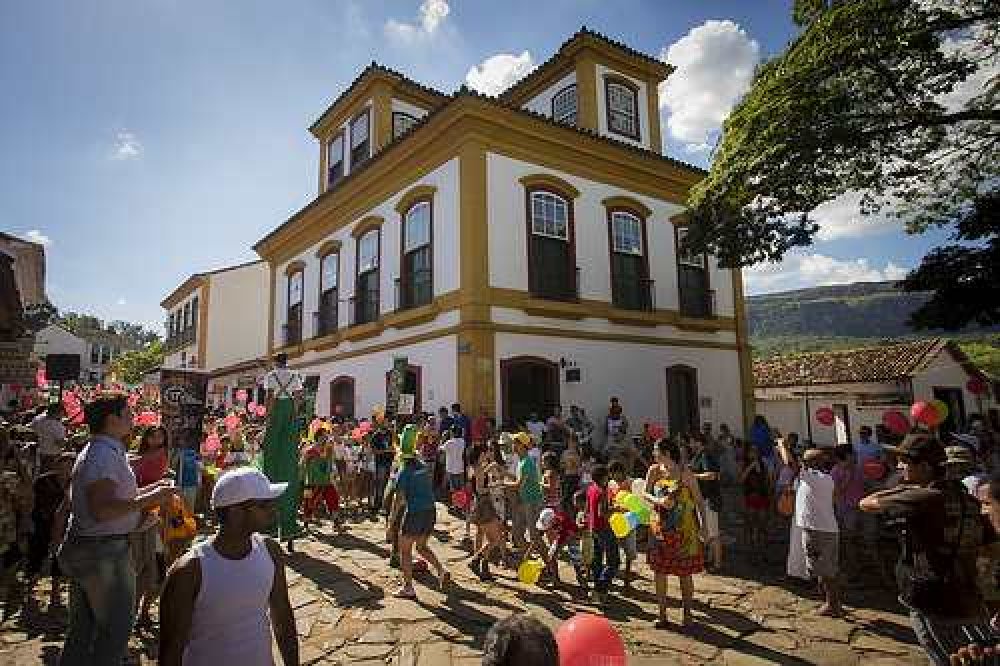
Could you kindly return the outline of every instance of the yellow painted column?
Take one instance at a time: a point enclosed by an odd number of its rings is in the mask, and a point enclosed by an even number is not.
[[[496,412],[495,385],[495,332],[490,318],[489,285],[488,201],[486,150],[481,144],[470,142],[462,146],[459,153],[460,167],[460,272],[459,303],[460,321],[456,353],[457,399],[467,414],[477,414],[480,408],[485,407],[491,415]]]
[[[578,99],[577,123],[580,128],[598,131],[598,95],[596,59],[589,52],[583,51],[578,56],[576,62],[576,80]]]
[[[734,311],[739,365],[744,436],[747,436],[755,414],[755,404],[751,349],[749,343],[747,329],[745,300],[741,270],[737,268],[731,271],[733,287]]]
[[[203,284],[202,292],[199,301],[198,324],[199,325],[197,345],[198,349],[198,367],[202,369],[206,368],[207,341],[210,300],[210,278],[205,278]]]
[[[327,144],[330,139],[320,140],[319,178],[318,176],[318,194],[322,195],[326,188],[326,180],[328,165],[328,155]]]
[[[663,149],[659,108],[658,84],[655,78],[651,78],[646,81],[647,87],[647,111],[649,123],[650,149],[659,154],[663,154]]]
[[[389,85],[384,82],[377,82],[372,89],[372,125],[372,136],[374,140],[372,154],[374,155],[385,147],[392,140],[392,124],[391,91]]]
[[[276,273],[276,267],[274,263],[269,260],[269,298],[267,332],[267,356],[269,357],[273,354],[274,346],[274,325],[275,303]]]

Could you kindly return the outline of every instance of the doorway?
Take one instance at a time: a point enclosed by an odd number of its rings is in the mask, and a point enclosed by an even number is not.
[[[330,415],[348,419],[354,418],[355,393],[355,382],[354,378],[346,376],[341,376],[330,382]]]
[[[832,407],[834,414],[834,421],[836,444],[841,445],[849,444],[851,432],[847,405],[843,404],[834,404]]]
[[[939,425],[939,429],[942,434],[958,432],[964,432],[966,428],[966,414],[962,389],[953,387],[933,387],[933,398],[942,401],[948,406],[948,414],[945,420]]]
[[[543,419],[546,419],[560,403],[559,365],[542,358],[524,356],[500,361],[503,420],[505,424],[510,423],[520,424],[525,422],[533,412]]]
[[[409,394],[414,396],[413,408],[412,415],[418,415],[422,414],[422,403],[421,399],[422,387],[422,370],[420,366],[408,365],[406,371],[401,394]],[[385,376],[386,394],[388,399],[389,382],[391,375],[391,371],[386,371]]]
[[[666,368],[667,400],[668,428],[671,434],[682,433],[695,433],[700,432],[699,400],[696,368],[684,365],[677,365]]]

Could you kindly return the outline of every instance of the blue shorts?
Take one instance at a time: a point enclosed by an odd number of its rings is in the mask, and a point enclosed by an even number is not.
[[[435,509],[425,510],[412,512],[407,510],[403,519],[400,531],[401,535],[412,537],[428,536],[432,533],[436,518],[436,513]]]

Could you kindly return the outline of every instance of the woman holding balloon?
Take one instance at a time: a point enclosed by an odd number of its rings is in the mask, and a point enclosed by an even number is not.
[[[687,626],[692,623],[691,607],[694,593],[693,574],[704,571],[703,540],[704,502],[694,475],[681,464],[681,454],[678,444],[668,439],[660,439],[656,446],[656,463],[650,467],[646,479],[644,497],[654,508],[651,524],[651,540],[648,552],[648,561],[654,572],[659,609],[659,617],[655,628],[666,628],[670,627],[667,612],[668,575],[679,577],[682,597],[682,625]]]

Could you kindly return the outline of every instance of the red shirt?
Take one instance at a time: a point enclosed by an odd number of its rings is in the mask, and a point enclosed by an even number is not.
[[[488,432],[488,419],[485,417],[477,417],[472,423],[470,429],[471,430],[470,437],[471,441],[483,441],[486,439]]]
[[[556,518],[555,528],[557,535],[557,543],[561,544],[565,544],[571,541],[577,536],[579,529],[575,521],[562,511],[557,511]]]
[[[588,528],[592,530],[608,529],[608,518],[601,506],[605,493],[596,483],[592,483],[587,487],[586,500],[586,523]]]
[[[166,474],[168,467],[168,461],[165,447],[145,454],[133,463],[132,467],[136,477],[137,486],[142,487],[154,483],[162,479]]]

